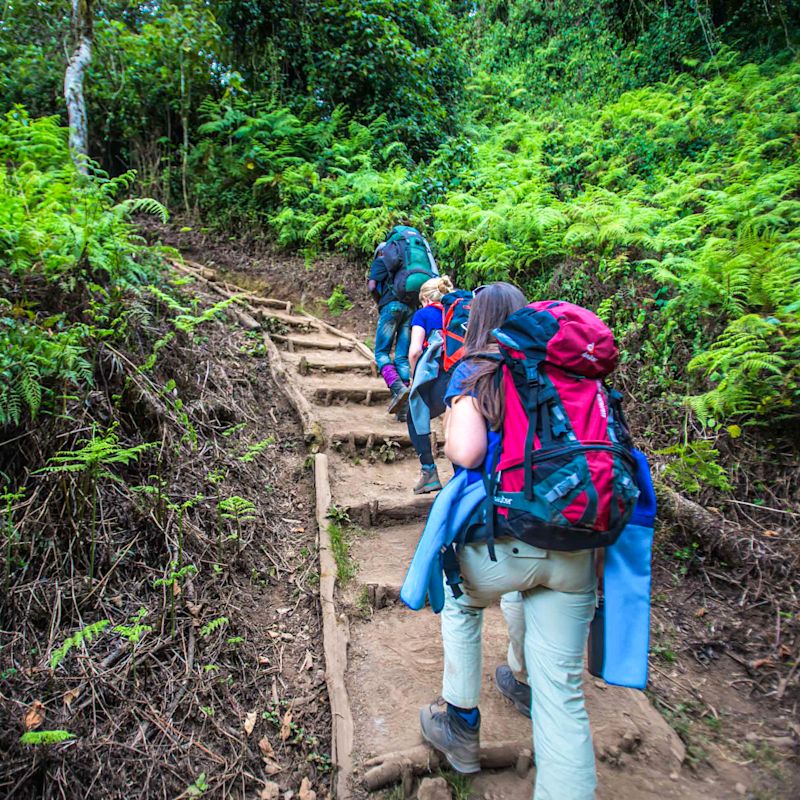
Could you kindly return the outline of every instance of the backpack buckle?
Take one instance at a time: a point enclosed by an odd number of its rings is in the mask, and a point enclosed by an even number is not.
[[[538,385],[540,383],[539,366],[538,362],[531,362],[526,360],[524,368],[528,386]]]

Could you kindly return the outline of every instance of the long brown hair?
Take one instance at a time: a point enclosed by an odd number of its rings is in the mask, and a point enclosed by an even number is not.
[[[491,341],[491,331],[505,322],[511,314],[528,304],[521,291],[513,285],[503,282],[498,282],[481,288],[473,298],[465,340],[465,357],[473,356],[471,363],[474,370],[463,382],[463,394],[474,393],[478,408],[493,430],[499,430],[503,423],[504,411],[504,399],[502,385],[496,386],[495,377],[498,365],[496,360],[480,357],[480,353],[492,353],[497,351],[498,345]]]

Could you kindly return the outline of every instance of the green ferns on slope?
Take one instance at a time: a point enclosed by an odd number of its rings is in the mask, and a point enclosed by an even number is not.
[[[33,120],[19,108],[0,119],[0,156],[5,165],[0,177],[0,426],[20,424],[27,413],[34,417],[43,407],[53,411],[71,388],[92,381],[92,345],[114,334],[125,318],[119,302],[122,292],[147,280],[153,269],[148,251],[137,241],[127,217],[134,211],[156,212],[164,218],[166,212],[159,204],[147,199],[114,201],[115,194],[129,186],[133,177],[130,172],[112,180],[101,174],[81,176],[68,155],[66,130],[50,117]],[[52,314],[53,297],[62,296],[65,312]]]
[[[567,117],[510,110],[504,98],[487,96],[481,123],[442,145],[427,163],[414,164],[380,117],[368,126],[349,119],[341,109],[322,121],[305,121],[278,106],[245,111],[234,104],[206,102],[202,142],[195,155],[198,194],[208,216],[256,224],[283,246],[312,252],[331,247],[359,253],[365,260],[388,227],[403,220],[419,226],[435,240],[441,265],[467,286],[490,280],[514,279],[533,296],[551,294],[599,308],[625,346],[629,342],[639,357],[639,382],[655,395],[684,395],[706,425],[735,417],[760,422],[800,417],[800,377],[798,371],[800,292],[800,61],[783,56],[761,64],[739,64],[734,53],[724,50],[712,62],[660,84],[627,92],[603,108],[574,106]]]
[[[566,298],[614,309],[615,329],[622,338],[634,326],[656,323],[644,354],[652,357],[651,366],[689,342],[692,357],[687,370],[706,379],[690,383],[698,389],[689,402],[705,423],[740,415],[768,420],[800,417],[800,377],[798,373],[800,292],[800,63],[776,61],[732,68],[710,80],[682,75],[665,84],[629,92],[599,112],[563,121],[517,114],[503,128],[486,130],[466,192],[448,195],[433,211],[439,253],[461,265],[461,278],[477,281],[512,278],[538,292],[546,290],[555,264],[573,263],[585,279],[574,283]],[[640,295],[646,280],[656,281],[656,298]],[[642,320],[640,300],[652,303],[655,313]],[[599,276],[603,285],[588,289]],[[653,382],[663,381],[654,368]]]
[[[406,147],[391,139],[386,118],[380,117],[368,126],[349,120],[343,108],[337,108],[328,120],[304,121],[284,108],[267,107],[254,117],[233,106],[206,100],[202,110],[209,120],[199,129],[204,138],[194,153],[194,162],[199,175],[197,195],[206,214],[228,224],[246,222],[267,227],[281,246],[289,248],[350,248],[370,252],[383,233],[389,218],[405,218],[406,210],[420,207],[419,185],[411,179],[410,160]],[[412,221],[422,225],[421,215],[411,212]]]

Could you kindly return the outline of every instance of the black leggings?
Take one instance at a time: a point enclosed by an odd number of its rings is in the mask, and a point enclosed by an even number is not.
[[[418,455],[422,465],[430,465],[434,464],[434,460],[432,452],[431,439],[430,434],[423,435],[418,433],[415,428],[412,414],[408,412],[407,419],[407,423],[409,435],[413,446]]]
[[[422,387],[420,394],[430,411],[431,420],[444,413],[445,409],[444,397],[449,383],[449,375],[441,370],[436,380]],[[413,446],[418,455],[422,465],[434,465],[430,434],[421,434],[416,431],[410,407],[407,416],[407,425],[410,438]]]

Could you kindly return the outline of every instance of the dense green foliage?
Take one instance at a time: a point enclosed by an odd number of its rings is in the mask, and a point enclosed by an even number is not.
[[[142,278],[140,253],[125,220],[134,204],[112,200],[137,174],[137,189],[229,230],[258,230],[284,248],[314,253],[338,248],[364,259],[389,225],[407,221],[428,231],[443,263],[465,283],[511,278],[536,294],[555,294],[596,307],[614,326],[629,358],[638,357],[638,391],[689,403],[705,425],[793,420],[800,414],[798,254],[798,62],[794,50],[799,8],[785,0],[670,0],[657,6],[602,0],[448,2],[444,0],[271,2],[244,0],[145,4],[112,0],[95,11],[95,53],[87,84],[94,151],[116,178],[81,179],[66,161],[63,140],[53,121],[34,124],[18,110],[4,122],[2,152],[15,167],[1,183],[6,275],[21,283],[6,302],[3,420],[18,421],[71,384],[87,379],[93,363],[85,326],[111,330],[113,317],[40,318],[24,287],[33,277],[99,305],[97,290],[111,294]],[[0,23],[0,88],[8,101],[23,101],[34,114],[57,110],[68,19],[27,0],[10,0]]]
[[[5,165],[0,178],[0,425],[20,422],[25,414],[35,415],[43,408],[53,411],[70,389],[92,380],[92,351],[103,339],[114,336],[126,319],[125,293],[149,279],[155,266],[149,250],[143,247],[127,217],[136,210],[154,211],[166,217],[166,210],[153,200],[114,200],[117,193],[128,188],[134,176],[129,172],[113,180],[100,173],[88,177],[80,174],[68,154],[65,131],[53,117],[32,120],[23,110],[15,109],[0,120],[0,157]]]
[[[415,168],[402,144],[387,142],[383,120],[367,127],[347,122],[343,111],[324,123],[304,122],[278,107],[251,118],[231,107],[207,106],[213,119],[202,127],[195,171],[210,215],[247,214],[286,247],[348,247],[367,255],[389,225],[405,219],[433,230],[442,263],[467,283],[511,278],[535,293],[558,291],[563,297],[600,308],[623,342],[631,340],[639,351],[641,384],[660,393],[693,392],[692,406],[704,421],[716,423],[736,417],[783,419],[800,415],[799,347],[800,276],[798,130],[800,119],[800,63],[779,58],[760,65],[740,63],[727,52],[694,75],[682,74],[665,83],[628,92],[596,113],[591,105],[564,118],[485,107],[493,122],[472,129],[472,147],[456,140],[442,147],[429,162]],[[569,279],[553,282],[554,270],[563,273],[569,264]]]
[[[740,415],[780,418],[800,415],[798,312],[800,308],[800,214],[797,128],[800,121],[800,63],[777,60],[760,66],[724,64],[718,58],[707,77],[682,75],[665,84],[629,92],[600,111],[562,120],[515,115],[507,124],[487,129],[464,192],[452,193],[434,209],[434,225],[441,252],[476,280],[514,278],[540,292],[547,289],[555,266],[573,264],[570,281],[557,287],[568,298],[601,308],[623,341],[638,328],[648,326],[640,356],[646,381],[667,391],[687,382],[681,351],[693,357],[688,369],[712,381],[715,387],[692,399],[692,405],[706,422]],[[701,390],[709,385],[695,380],[691,386]]]
[[[557,2],[506,0],[485,0],[474,23],[478,34],[472,56],[484,72],[475,88],[499,97],[506,96],[519,108],[557,108],[567,114],[573,101],[596,102],[615,98],[619,93],[651,82],[668,79],[674,72],[691,68],[717,54],[723,44],[733,45],[742,52],[759,56],[788,47],[797,36],[797,7],[786,0],[666,0],[655,5],[638,0],[623,3],[618,0],[561,0]]]
[[[279,0],[228,0],[219,5],[219,21],[232,31],[231,62],[240,69],[249,90],[256,95],[268,86],[268,97],[299,110],[309,97],[316,112],[328,116],[340,105],[369,120],[384,114],[398,137],[418,151],[436,144],[445,132],[452,132],[464,71],[464,59],[455,37],[455,18],[445,1],[424,0],[307,0],[301,4]]]

